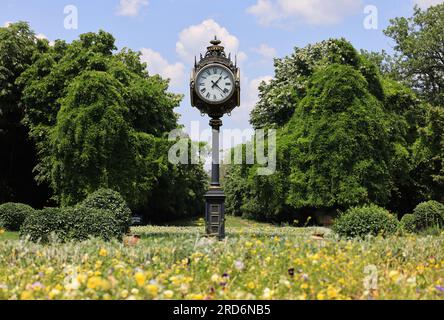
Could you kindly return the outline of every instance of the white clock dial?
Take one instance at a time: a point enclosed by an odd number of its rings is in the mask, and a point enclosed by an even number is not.
[[[197,94],[204,100],[210,103],[220,103],[225,101],[229,99],[232,95],[234,91],[235,87],[234,78],[232,72],[227,68],[222,66],[216,65],[211,65],[202,69],[199,73],[196,78],[195,86]]]

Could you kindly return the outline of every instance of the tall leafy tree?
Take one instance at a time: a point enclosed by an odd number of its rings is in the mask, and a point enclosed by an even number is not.
[[[260,87],[260,99],[251,114],[250,122],[256,128],[260,128],[270,126],[282,126],[290,120],[299,102],[303,99],[306,94],[309,81],[314,72],[320,67],[336,63],[340,64],[349,65],[362,70],[363,74],[369,82],[372,92],[379,96],[382,90],[376,78],[376,69],[374,65],[362,58],[349,42],[344,39],[331,39],[314,44],[311,44],[303,48],[295,48],[294,53],[281,59],[275,59],[275,76],[269,84],[262,84]]]
[[[418,178],[418,185],[420,189],[422,197],[426,199],[435,199],[444,203],[444,107],[434,107],[430,106],[427,111],[426,120],[426,125],[419,130],[420,134],[419,138],[414,146],[414,158],[415,172]]]
[[[199,213],[200,209],[196,209],[196,201],[201,201],[206,182],[202,177],[206,175],[201,164],[189,168],[170,165],[167,158],[170,143],[164,135],[178,126],[175,110],[183,96],[168,92],[168,81],[156,76],[149,76],[147,65],[141,62],[139,53],[126,49],[116,52],[113,35],[102,31],[82,35],[70,44],[58,40],[44,52],[39,53],[34,63],[17,81],[24,87],[23,100],[27,109],[24,121],[30,130],[30,135],[37,145],[39,161],[35,169],[39,181],[51,184],[55,200],[64,205],[70,205],[80,201],[98,188],[110,188],[120,192],[134,210],[144,213],[146,217],[160,215],[164,219],[173,218],[171,207],[181,210],[184,215]],[[158,203],[156,198],[161,190],[169,188],[171,193],[167,201]],[[190,197],[191,189],[195,190],[195,197]]]
[[[0,150],[0,203],[9,201],[24,202],[37,206],[42,206],[49,196],[46,186],[37,186],[33,178],[32,170],[36,163],[36,151],[34,145],[28,138],[28,129],[21,123],[26,110],[22,100],[22,93],[23,87],[17,83],[17,78],[31,66],[38,52],[45,51],[48,46],[46,41],[37,39],[26,23],[18,22],[5,27],[0,27]]]
[[[426,115],[423,122],[418,123],[419,131],[419,136],[413,147],[412,175],[415,181],[417,194],[415,199],[434,199],[444,201],[444,189],[443,172],[444,168],[443,139],[443,131],[444,125],[442,119],[444,104],[444,3],[422,10],[416,6],[413,16],[408,18],[401,17],[391,20],[391,25],[385,30],[385,34],[392,38],[395,42],[396,55],[391,60],[397,62],[393,65],[396,72],[396,78],[402,81],[416,91],[425,104]]]
[[[227,207],[232,214],[241,214],[263,220],[305,220],[307,214],[332,212],[359,204],[374,202],[401,213],[409,212],[419,201],[426,198],[423,192],[424,186],[417,174],[414,158],[415,149],[414,145],[419,136],[417,128],[425,124],[426,108],[411,89],[389,77],[390,71],[381,75],[378,69],[379,57],[364,52],[360,54],[344,39],[326,41],[295,50],[296,54],[276,61],[276,78],[268,85],[263,85],[261,99],[252,114],[252,123],[257,127],[274,127],[278,129],[277,148],[277,172],[270,176],[256,176],[257,166],[231,166],[226,177]],[[282,114],[274,107],[286,93],[291,93],[298,97],[286,105],[292,110],[287,120],[275,121]],[[285,83],[293,84],[291,90],[285,87]]]
[[[368,202],[384,204],[388,202],[391,180],[389,167],[391,147],[389,143],[388,121],[382,103],[370,93],[367,81],[358,71],[349,66],[331,65],[315,73],[311,80],[307,95],[301,102],[291,121],[282,133],[280,143],[284,154],[289,154],[291,171],[289,179],[291,186],[287,201],[295,208],[310,207],[316,208],[329,207],[346,207]]]
[[[409,18],[399,17],[391,20],[391,25],[385,30],[385,34],[392,38],[395,42],[395,50],[397,54],[397,68],[401,78],[419,93],[423,99],[435,105],[444,106],[444,4],[440,4],[425,10],[415,7],[414,16]]]

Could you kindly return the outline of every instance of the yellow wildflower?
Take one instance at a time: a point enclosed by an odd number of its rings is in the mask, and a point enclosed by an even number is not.
[[[391,281],[396,282],[400,277],[400,275],[399,271],[395,270],[393,270],[389,272],[389,277]]]
[[[157,296],[159,289],[160,288],[156,285],[154,284],[150,284],[146,286],[146,289],[151,295],[156,296]]]
[[[247,287],[250,289],[254,289],[256,287],[254,283],[254,281],[253,283],[252,281],[248,283]]]
[[[87,288],[95,290],[97,288],[101,286],[101,282],[102,282],[101,278],[95,276],[90,278],[89,278],[87,282]]]
[[[141,272],[137,272],[134,276],[135,279],[138,286],[140,286],[140,287],[144,285],[146,280],[146,276]]]
[[[106,257],[108,254],[107,250],[105,248],[101,248],[99,252],[99,255],[103,257]]]
[[[327,290],[327,295],[329,299],[336,299],[338,297],[339,293],[339,291],[333,287],[331,286],[329,286]]]
[[[325,295],[321,292],[320,291],[317,295],[317,299],[320,300],[324,300],[325,299]]]
[[[204,296],[201,294],[193,294],[192,296],[191,294],[191,299],[194,300],[203,300]]]
[[[31,300],[33,298],[32,291],[31,291],[26,290],[21,293],[20,298],[22,300]]]

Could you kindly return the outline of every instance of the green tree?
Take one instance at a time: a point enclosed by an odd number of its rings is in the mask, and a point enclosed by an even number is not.
[[[439,4],[424,11],[415,6],[414,16],[409,18],[399,17],[391,20],[391,25],[385,30],[385,34],[392,38],[395,42],[395,48],[397,55],[397,67],[402,79],[418,92],[424,100],[436,105],[444,106],[444,32],[444,4]]]
[[[307,87],[310,79],[314,72],[320,67],[332,64],[340,64],[349,65],[361,70],[371,86],[372,93],[380,96],[382,88],[378,86],[377,75],[377,71],[374,65],[362,58],[349,42],[344,39],[330,39],[325,41],[307,46],[303,48],[295,48],[294,53],[281,59],[275,59],[275,78],[267,85],[263,83],[260,87],[260,99],[251,114],[251,124],[256,128],[260,128],[268,126],[282,126],[290,120],[298,104],[304,97],[307,91]]]
[[[414,159],[415,171],[418,177],[418,184],[422,193],[422,200],[426,200],[435,199],[444,203],[444,108],[429,106],[426,117],[426,125],[419,130],[420,135],[414,146]]]
[[[173,217],[173,209],[181,210],[180,214],[186,215],[195,214],[196,202],[202,201],[203,191],[206,187],[205,174],[202,165],[184,167],[174,166],[167,162],[168,149],[171,145],[165,134],[178,126],[174,110],[180,103],[182,96],[168,92],[168,81],[148,74],[147,65],[141,62],[139,53],[125,48],[117,53],[112,35],[103,31],[81,35],[79,39],[69,44],[56,40],[55,45],[38,54],[34,63],[17,80],[23,87],[23,100],[26,106],[25,123],[29,128],[31,138],[36,142],[39,160],[35,169],[38,181],[50,184],[54,193],[54,198],[64,206],[76,203],[84,199],[87,195],[100,188],[109,188],[120,192],[132,209],[143,214],[166,220]],[[169,193],[164,201],[159,201],[158,196],[165,193],[166,188]]]
[[[277,172],[271,176],[256,176],[257,166],[231,166],[226,177],[227,207],[232,214],[240,214],[263,220],[298,220],[303,223],[309,215],[329,213],[361,204],[376,203],[401,213],[410,212],[424,197],[424,183],[418,174],[414,159],[415,143],[419,137],[418,128],[425,124],[426,107],[411,89],[391,78],[389,72],[381,75],[378,69],[378,57],[364,53],[360,54],[344,39],[327,41],[296,50],[296,54],[276,62],[276,78],[268,85],[263,85],[261,99],[252,114],[252,123],[258,127],[274,127],[278,129],[277,144]],[[299,91],[293,89],[287,92],[297,92],[298,98],[291,102],[292,113],[289,119],[281,122],[273,120],[280,117],[273,106],[286,91],[284,83],[298,84]],[[255,113],[267,116],[255,123]],[[304,65],[301,61],[311,61]]]
[[[287,202],[296,208],[311,207],[315,208],[330,207],[346,207],[369,202],[387,204],[391,183],[389,167],[391,147],[389,143],[388,121],[382,103],[370,93],[368,83],[358,71],[349,66],[332,65],[315,73],[311,80],[307,95],[302,101],[288,126],[282,131],[281,146],[284,154],[289,153],[291,170],[290,179],[291,186]]]
[[[28,203],[34,206],[42,206],[48,198],[48,189],[44,186],[38,187],[33,178],[32,170],[36,163],[36,153],[34,145],[28,138],[28,130],[21,122],[25,113],[25,106],[22,100],[22,94],[23,86],[16,83],[21,74],[27,70],[34,61],[34,57],[38,52],[45,51],[48,46],[46,40],[39,40],[26,23],[18,22],[5,27],[0,27],[0,150],[0,203],[11,201]]]
[[[51,147],[45,160],[51,164],[51,185],[60,198],[61,203],[65,205],[75,204],[88,195],[101,187],[108,186],[118,187],[116,190],[133,203],[129,197],[139,190],[134,190],[134,156],[131,149],[130,129],[124,115],[128,112],[121,96],[122,88],[121,84],[108,73],[97,71],[87,71],[76,77],[67,89],[65,97],[60,100],[61,108],[58,113],[56,125],[51,127],[49,143]]]
[[[418,203],[426,200],[434,199],[443,201],[444,195],[443,166],[444,168],[443,139],[444,125],[442,119],[444,104],[444,38],[443,34],[444,26],[444,4],[440,4],[425,10],[416,7],[413,16],[409,18],[398,18],[391,20],[391,25],[385,30],[385,34],[392,38],[395,42],[396,56],[391,59],[396,61],[395,68],[397,74],[396,78],[402,81],[415,90],[425,103],[422,109],[423,114],[422,121],[416,123],[409,120],[419,128],[417,138],[412,147],[413,152],[411,174],[414,184],[415,194],[412,198]]]

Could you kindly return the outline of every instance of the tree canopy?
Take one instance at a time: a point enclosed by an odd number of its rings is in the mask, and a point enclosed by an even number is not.
[[[167,140],[168,132],[179,127],[177,122],[178,117],[174,110],[180,103],[182,96],[168,92],[168,80],[149,75],[146,64],[141,62],[139,53],[125,48],[117,52],[113,35],[103,31],[83,34],[70,44],[58,39],[52,46],[47,41],[39,42],[26,24],[20,24],[34,49],[30,55],[22,58],[24,67],[20,71],[15,71],[14,90],[18,90],[17,106],[22,106],[23,112],[17,118],[18,123],[23,123],[28,130],[27,134],[35,146],[37,161],[34,170],[36,180],[51,187],[53,200],[65,206],[77,203],[97,189],[108,188],[118,191],[134,210],[145,214],[146,219],[171,219],[179,216],[197,214],[203,209],[202,198],[207,183],[202,164],[184,168],[170,164],[167,158],[168,150],[172,143]],[[167,176],[171,185],[180,185],[170,192],[161,202],[159,197],[165,194],[157,189],[166,187],[164,181]]]
[[[269,85],[262,84],[260,100],[252,113],[252,124],[256,127],[272,127],[277,129],[277,172],[270,176],[256,176],[257,165],[230,166],[226,177],[227,209],[233,214],[248,216],[263,220],[303,220],[307,214],[332,212],[367,203],[376,203],[401,213],[408,212],[422,200],[435,196],[436,189],[419,173],[418,162],[428,160],[415,160],[415,155],[423,135],[418,129],[427,122],[427,105],[420,100],[412,90],[387,74],[380,73],[374,57],[365,52],[359,53],[344,39],[333,39],[302,48],[296,48],[293,55],[275,61],[276,75]],[[289,112],[282,118],[282,109],[275,107],[280,105]],[[293,98],[282,100],[282,96]]]
[[[385,30],[385,34],[393,39],[395,43],[396,58],[395,67],[399,75],[399,78],[417,91],[425,101],[429,102],[435,105],[444,106],[444,4],[440,4],[424,10],[416,6],[413,17],[406,18],[404,17],[396,18],[391,20],[391,25]]]
[[[26,110],[22,97],[23,86],[18,84],[17,79],[34,63],[36,54],[46,46],[45,41],[36,38],[33,32],[26,23],[21,22],[5,27],[0,27],[0,150],[0,203],[9,201],[26,202],[35,206],[40,206],[44,204],[49,196],[47,187],[43,185],[39,187],[33,179],[32,169],[36,164],[35,148],[28,138],[28,130],[21,122]]]

